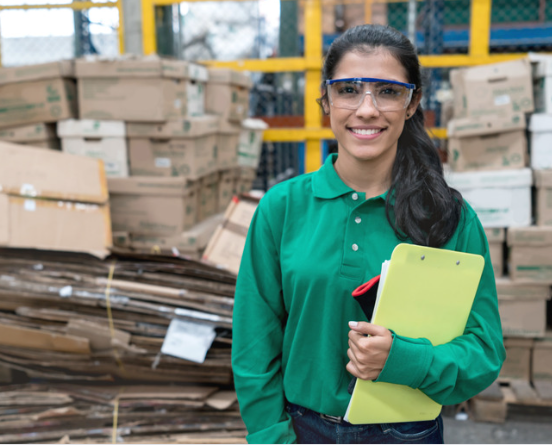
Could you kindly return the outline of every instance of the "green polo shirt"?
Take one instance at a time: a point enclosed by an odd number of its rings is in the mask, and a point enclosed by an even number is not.
[[[232,364],[240,409],[249,433],[247,440],[251,443],[293,443],[296,439],[291,420],[285,409],[285,400],[331,416],[343,416],[350,400],[347,388],[352,376],[346,371],[349,321],[366,321],[366,317],[351,294],[354,289],[380,272],[382,262],[390,257],[395,246],[403,241],[397,238],[386,217],[385,208],[386,193],[370,199],[348,187],[338,176],[333,165],[338,155],[331,155],[318,171],[291,179],[275,186],[263,197],[252,220],[244,250],[236,288],[233,324]],[[378,380],[418,388],[439,404],[455,404],[474,396],[495,380],[505,357],[494,276],[484,231],[474,211],[467,204],[456,232],[443,248],[484,255],[485,267],[465,333],[449,343],[434,347],[427,339],[414,339],[395,335],[390,354]]]

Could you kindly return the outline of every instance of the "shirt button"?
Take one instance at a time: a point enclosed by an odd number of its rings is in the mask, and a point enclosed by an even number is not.
[[[356,201],[357,199],[358,201],[358,195],[357,193],[353,193],[352,195],[352,199]]]
[[[357,216],[355,219],[355,222],[358,224],[362,223],[361,222],[361,218]]]
[[[352,247],[353,251],[358,251],[359,248],[357,244],[353,244]]]

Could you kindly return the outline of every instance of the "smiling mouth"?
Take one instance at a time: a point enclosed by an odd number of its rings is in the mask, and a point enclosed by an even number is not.
[[[351,131],[356,134],[363,135],[373,135],[381,132],[385,129],[358,129],[350,128],[350,132]]]

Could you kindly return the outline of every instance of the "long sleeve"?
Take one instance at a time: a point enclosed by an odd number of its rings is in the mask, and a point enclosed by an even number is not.
[[[389,357],[377,381],[407,385],[413,388],[418,388],[433,400],[443,405],[459,403],[472,397],[487,387],[497,378],[505,357],[494,275],[489,254],[487,241],[479,220],[474,216],[466,225],[460,236],[455,250],[483,255],[485,259],[484,269],[464,334],[445,344],[433,347],[428,339],[415,339],[395,335]]]
[[[242,417],[249,432],[247,439],[249,443],[295,443],[296,438],[291,419],[285,410],[285,402],[281,364],[283,333],[286,316],[283,300],[278,245],[274,238],[264,206],[268,207],[265,197],[261,202],[251,222],[237,280],[233,318],[233,336],[232,359],[235,385]]]

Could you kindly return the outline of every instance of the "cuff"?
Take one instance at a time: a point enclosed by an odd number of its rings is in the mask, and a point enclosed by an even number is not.
[[[384,367],[375,382],[384,382],[405,385],[415,389],[419,388],[428,372],[432,359],[433,347],[430,341],[424,338],[415,339],[401,336],[393,333],[394,338],[390,352]]]
[[[269,427],[246,436],[247,444],[290,444],[297,443],[297,438],[290,417],[287,421],[279,422]]]

